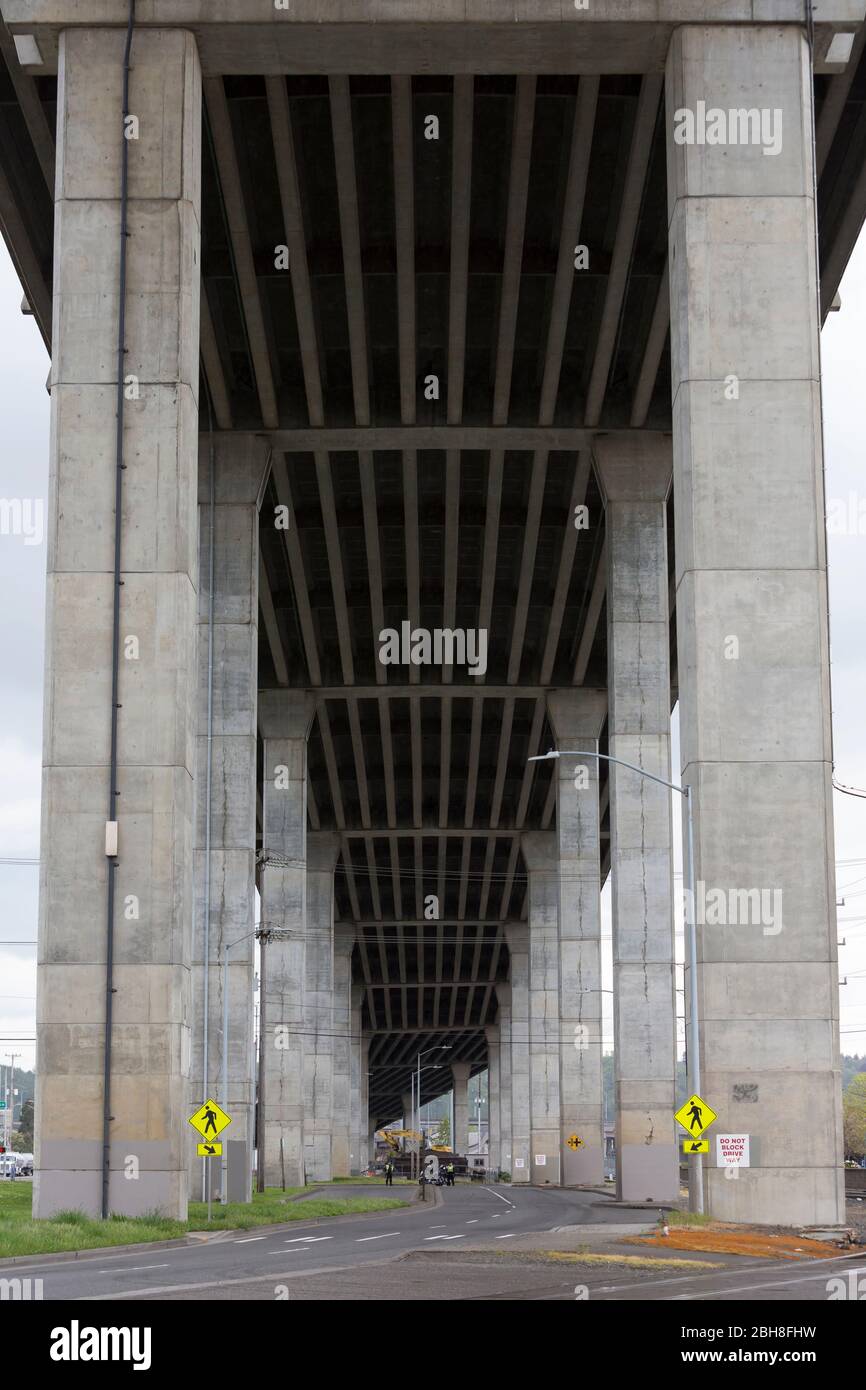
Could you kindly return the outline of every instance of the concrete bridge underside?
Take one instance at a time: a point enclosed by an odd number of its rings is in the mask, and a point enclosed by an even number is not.
[[[710,1153],[704,1175],[714,1216],[822,1224],[843,1218],[818,332],[866,214],[863,4],[833,0],[809,36],[798,4],[693,5],[595,0],[591,11],[484,3],[291,6],[139,0],[131,53],[124,416],[119,619],[113,623],[124,3],[0,0],[0,221],[32,311],[51,351],[52,429],[37,1091],[37,1211],[99,1206],[105,1143],[111,1210],[182,1212],[201,1181],[186,1119],[209,1091],[232,1114],[231,1136],[250,1149],[255,1105],[252,1011],[256,887],[266,934],[261,1142],[267,1182],[356,1172],[368,1159],[371,1129],[402,1114],[420,1051],[423,1102],[455,1086],[458,1148],[465,1132],[468,1076],[489,1066],[491,1160],[524,1182],[598,1182],[603,1174],[600,888],[612,874],[618,1185],[622,1197],[676,1198],[674,898],[669,794],[658,786],[595,760],[527,763],[547,748],[598,750],[670,778],[669,711],[680,700],[682,775],[696,799],[696,878],[728,894],[779,889],[785,920],[698,927],[702,1084],[723,1132],[751,1133],[752,1166],[731,1183]],[[698,104],[782,112],[782,150],[674,143],[674,112]],[[383,632],[487,634],[475,676],[463,658],[385,663]],[[118,638],[117,852],[106,847],[114,636]],[[104,1124],[107,894],[114,880],[110,1119]],[[221,1075],[224,978],[229,980],[227,1087]]]

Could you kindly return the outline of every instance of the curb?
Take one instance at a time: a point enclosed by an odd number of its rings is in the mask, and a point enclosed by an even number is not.
[[[279,1222],[247,1228],[239,1228],[210,1232],[206,1230],[187,1233],[184,1237],[168,1240],[96,1247],[73,1251],[52,1252],[41,1255],[26,1255],[0,1258],[0,1269],[17,1267],[23,1268],[52,1263],[69,1262],[91,1258],[97,1256],[108,1259],[113,1256],[139,1252],[186,1248],[193,1248],[198,1245],[222,1243],[239,1235],[246,1235],[250,1229],[264,1235],[277,1233],[289,1227],[317,1226],[335,1221],[347,1222],[379,1215],[384,1217],[390,1213],[382,1212],[355,1213],[326,1217],[310,1218],[304,1221]],[[416,1204],[410,1201],[407,1206],[412,1207]]]

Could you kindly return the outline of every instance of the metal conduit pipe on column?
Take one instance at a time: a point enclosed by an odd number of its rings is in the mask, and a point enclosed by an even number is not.
[[[110,753],[108,822],[106,829],[106,854],[108,858],[107,891],[105,1025],[103,1085],[102,1187],[101,1214],[104,1220],[109,1216],[111,1093],[111,1038],[113,1015],[113,974],[115,875],[117,864],[117,800],[120,591],[121,584],[122,498],[124,403],[125,314],[127,267],[128,209],[128,144],[126,129],[129,107],[130,58],[135,21],[135,0],[130,0],[124,56],[121,142],[120,239],[117,371],[114,586],[112,644],[111,742]]]

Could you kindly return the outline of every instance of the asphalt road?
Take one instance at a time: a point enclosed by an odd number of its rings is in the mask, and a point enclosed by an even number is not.
[[[452,1189],[438,1189],[444,1202],[419,1204],[389,1212],[311,1222],[296,1221],[286,1228],[247,1231],[206,1243],[124,1253],[108,1250],[81,1258],[54,1260],[2,1271],[42,1279],[45,1300],[130,1297],[157,1292],[162,1296],[218,1281],[263,1276],[273,1282],[272,1274],[295,1272],[305,1267],[342,1269],[374,1263],[415,1248],[430,1249],[444,1243],[452,1249],[461,1242],[488,1238],[495,1246],[518,1234],[583,1223],[634,1223],[639,1214],[603,1206],[604,1199],[593,1194],[506,1186],[459,1185]],[[365,1188],[364,1195],[385,1195],[385,1190]],[[395,1198],[410,1189],[393,1188]],[[193,1296],[207,1297],[204,1289]]]
[[[866,1255],[795,1263],[704,1255],[725,1265],[718,1270],[640,1270],[619,1265],[544,1262],[514,1247],[506,1259],[499,1256],[515,1238],[578,1225],[593,1226],[592,1249],[616,1249],[617,1237],[642,1220],[639,1212],[608,1206],[596,1194],[550,1189],[466,1186],[440,1190],[443,1202],[386,1212],[242,1232],[205,1243],[122,1253],[111,1251],[0,1270],[42,1280],[44,1300],[202,1300],[209,1301],[332,1300],[703,1301],[828,1301],[828,1281],[836,1277],[866,1289]],[[618,1246],[619,1253],[636,1254],[634,1247]]]

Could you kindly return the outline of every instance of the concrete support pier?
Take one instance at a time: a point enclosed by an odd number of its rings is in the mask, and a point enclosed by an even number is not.
[[[699,990],[704,1096],[720,1116],[711,1132],[750,1134],[750,1166],[729,1179],[710,1153],[707,1208],[720,1219],[825,1225],[845,1219],[841,1135],[826,569],[823,505],[810,52],[802,27],[757,25],[677,28],[667,64],[672,370],[676,515],[676,600],[683,778],[695,792],[699,931]],[[673,141],[674,114],[701,101],[708,107],[769,109],[782,144],[770,158],[761,143],[698,147]]]
[[[339,925],[334,927],[333,962],[333,1055],[331,1141],[331,1177],[349,1176],[353,1167],[357,1169],[357,1149],[352,1147],[352,1017],[351,964],[356,932],[352,926]],[[353,1049],[357,1058],[357,1043]]]
[[[469,1138],[468,1119],[469,1114],[468,1085],[471,1069],[470,1063],[456,1063],[451,1065],[453,1084],[453,1111],[454,1119],[452,1141],[452,1149],[455,1154],[462,1156],[467,1155]]]
[[[259,1162],[264,1164],[265,1185],[304,1185],[304,1064],[306,924],[306,821],[307,740],[315,709],[311,697],[291,691],[259,691],[258,718],[263,741],[263,859],[260,876],[261,930],[272,934],[262,949],[263,1056],[264,1104],[259,1094]]]
[[[330,1181],[334,1171],[332,1150],[335,1095],[334,1087],[337,1059],[336,1034],[340,1031],[335,990],[335,950],[333,908],[334,872],[340,849],[339,836],[325,832],[308,834],[306,861],[306,911],[304,1013],[304,1148],[307,1181]],[[346,1017],[342,1026],[347,1029],[349,1008],[348,989],[342,991]],[[343,1137],[347,1149],[347,1132]]]
[[[526,926],[509,925],[504,928],[510,956],[511,1114],[511,1149],[512,1183],[530,1182],[530,1059],[529,930]]]
[[[559,997],[561,1093],[560,1168],[565,1185],[601,1183],[604,1176],[601,959],[599,786],[598,759],[563,758],[556,763],[558,900],[559,904]],[[602,690],[557,691],[548,697],[548,714],[558,749],[596,752],[607,709],[607,696]],[[573,1150],[567,1142],[573,1134],[581,1143]]]
[[[512,1039],[511,1016],[511,985],[504,983],[495,985],[497,1003],[499,1046],[499,1108],[500,1166],[504,1171],[511,1172],[513,1159],[512,1120]]]
[[[555,832],[532,832],[521,836],[521,848],[529,879],[529,977],[530,1179],[533,1183],[559,1185],[561,1177],[560,1162],[560,1082],[559,897],[557,842]]]
[[[676,1033],[671,790],[613,762],[609,766],[611,847],[617,1188],[618,1199],[676,1201],[679,1197],[679,1158],[675,1119]],[[594,441],[595,466],[605,504],[607,574],[608,740],[609,754],[670,783],[670,732],[669,615],[666,508],[671,481],[671,448],[669,440],[623,440],[609,434]]]
[[[501,1124],[500,1101],[501,1088],[500,1075],[500,1036],[499,1027],[494,1025],[485,1028],[488,1054],[488,1149],[487,1168],[498,1170],[501,1166]]]
[[[258,502],[268,461],[267,445],[250,437],[220,435],[212,447],[204,437],[199,452],[198,712],[196,745],[195,918],[191,972],[194,1021],[190,1097],[194,1104],[213,1096],[232,1118],[230,1140],[244,1144],[246,1171],[251,1172],[255,1101],[252,1059],[255,898],[259,515]],[[229,1012],[227,1092],[222,1090],[223,964],[227,944]],[[196,1157],[194,1130],[189,1131],[191,1192],[198,1197],[203,1189],[203,1160]],[[203,1066],[205,987],[203,966],[206,941],[209,961],[208,998],[208,1063],[205,1076]],[[213,561],[213,603],[210,599],[211,557]],[[210,807],[208,811],[208,764],[210,759]]]
[[[117,802],[108,1208],[129,1216],[154,1209],[181,1220],[187,1211],[193,821],[199,342],[200,72],[195,39],[185,31],[153,29],[136,36],[130,93],[141,129],[130,158],[127,254],[123,504],[121,517]],[[78,28],[60,34],[58,87],[46,647],[39,931],[35,1216],[44,1218],[65,1207],[99,1215],[102,1201],[108,859],[106,841],[110,786],[120,234],[123,32]]]

